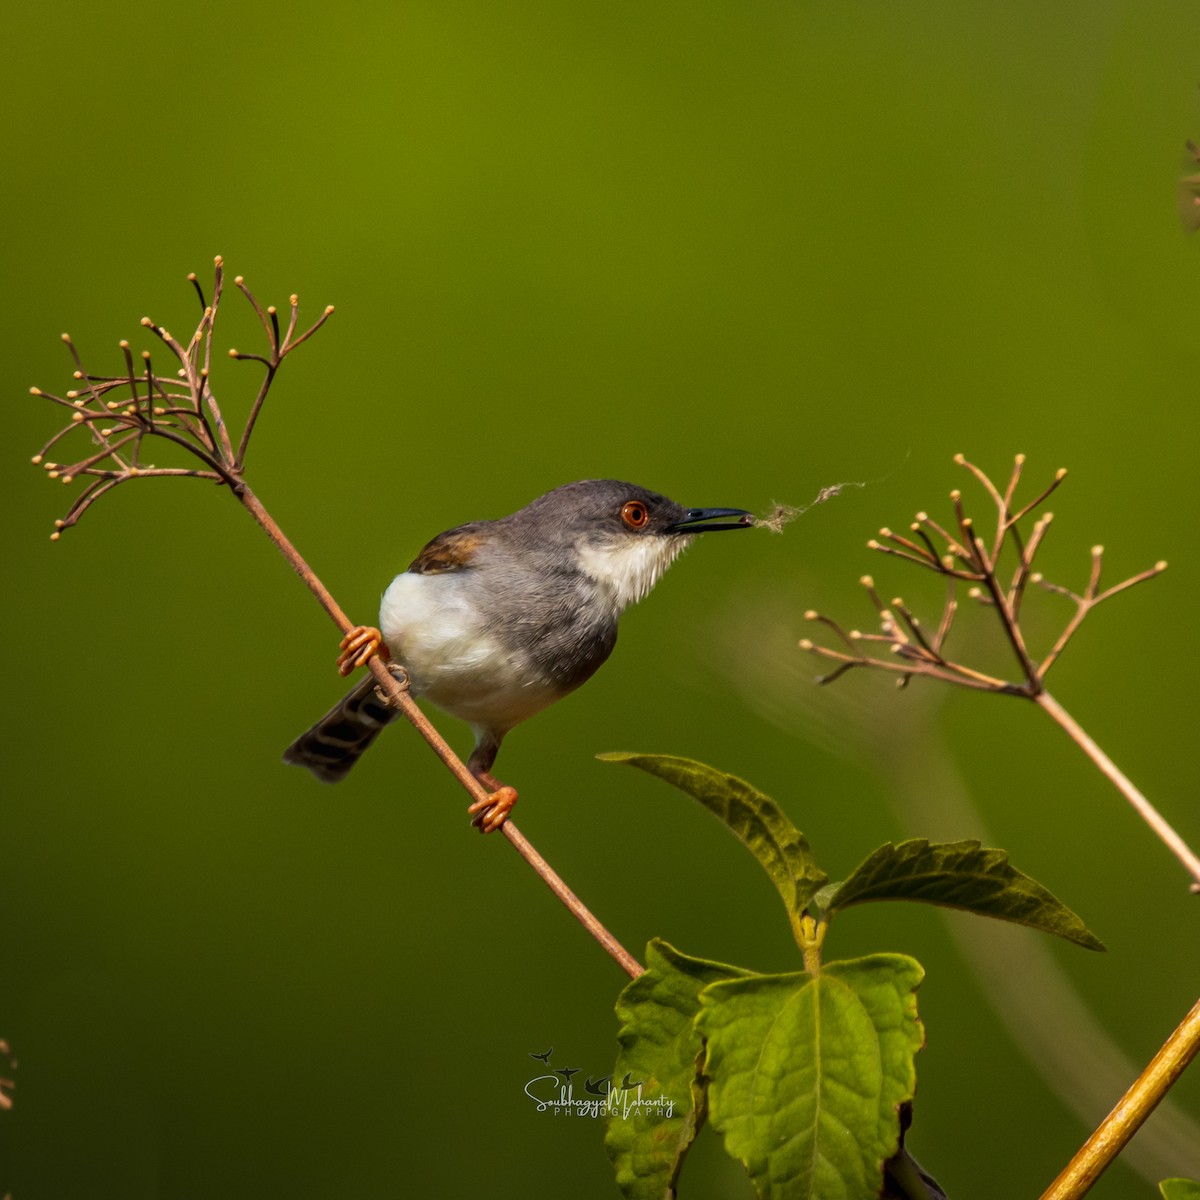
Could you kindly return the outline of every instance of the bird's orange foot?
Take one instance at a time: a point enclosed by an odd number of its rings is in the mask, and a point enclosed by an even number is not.
[[[340,643],[340,652],[337,662],[338,673],[346,677],[355,669],[365,666],[371,657],[377,655],[385,662],[390,659],[390,652],[379,630],[368,626],[357,626],[344,636]]]
[[[489,833],[497,831],[504,825],[517,801],[519,795],[514,787],[502,785],[486,797],[469,806],[468,811],[472,818],[472,825],[478,828],[481,833]]]

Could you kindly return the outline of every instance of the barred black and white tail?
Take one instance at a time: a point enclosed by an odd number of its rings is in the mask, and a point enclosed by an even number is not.
[[[305,767],[324,782],[333,783],[343,779],[383,728],[399,715],[377,696],[375,679],[368,677],[295,741],[283,754],[284,763]]]

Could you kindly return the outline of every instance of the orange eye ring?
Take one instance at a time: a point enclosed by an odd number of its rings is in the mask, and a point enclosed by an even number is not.
[[[650,518],[647,506],[642,501],[632,500],[624,503],[620,514],[623,521],[630,529],[640,530],[646,527]]]

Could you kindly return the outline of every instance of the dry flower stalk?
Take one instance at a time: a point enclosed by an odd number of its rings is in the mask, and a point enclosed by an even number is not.
[[[960,453],[954,461],[971,473],[986,493],[994,510],[994,520],[979,524],[966,511],[960,490],[950,492],[954,518],[944,525],[920,511],[904,535],[884,527],[868,548],[935,573],[946,581],[946,596],[936,628],[926,628],[899,596],[885,604],[871,575],[861,580],[880,621],[879,633],[847,629],[830,617],[810,610],[805,617],[830,629],[843,646],[841,650],[803,639],[801,648],[839,665],[818,681],[828,684],[856,666],[894,673],[901,688],[916,677],[1033,700],[1055,720],[1108,777],[1191,874],[1193,892],[1200,892],[1200,858],[1046,689],[1045,679],[1086,617],[1099,604],[1164,572],[1166,561],[1101,590],[1103,546],[1092,547],[1089,580],[1081,593],[1048,581],[1032,567],[1054,516],[1047,511],[1036,517],[1026,535],[1019,525],[1038,510],[1067,476],[1063,469],[1032,499],[1019,504],[1015,498],[1025,459],[1019,454],[1003,489]],[[994,611],[1019,671],[1014,679],[1001,678],[950,657],[946,648],[964,587],[968,598]],[[1028,647],[1022,628],[1022,610],[1030,584],[1071,600],[1075,609],[1049,651],[1039,657]],[[1016,561],[1009,569],[1000,566],[1010,555]]]
[[[239,275],[233,281],[259,317],[269,347],[266,355],[229,350],[230,358],[262,364],[264,375],[236,443],[210,383],[213,340],[224,283],[223,261],[217,256],[211,303],[193,273],[188,277],[199,297],[204,315],[186,343],[147,317],[140,322],[158,339],[172,364],[171,374],[157,370],[149,351],[143,353],[138,367],[128,341],[120,342],[126,371],[114,377],[87,373],[69,334],[62,335],[75,363],[78,387],[59,397],[35,387],[30,392],[70,411],[70,419],[32,458],[52,478],[67,484],[83,479],[86,484],[50,537],[57,541],[97,500],[119,485],[135,479],[173,477],[196,478],[227,487],[265,531],[344,634],[355,627],[246,483],[244,467],[251,438],[266,397],[285,358],[321,328],[335,310],[328,306],[315,322],[298,335],[299,299],[292,295],[285,328],[275,306],[262,307]],[[408,719],[476,802],[490,796],[422,713],[409,692],[403,671],[389,670],[376,656],[368,663],[382,696]],[[505,837],[603,948],[632,978],[642,973],[642,967],[585,906],[510,820],[501,827]],[[150,439],[157,439],[190,456],[196,466],[160,467],[146,461],[143,454]],[[79,428],[91,435],[88,451],[73,462],[51,461],[47,456]]]
[[[61,335],[75,363],[74,378],[82,385],[60,397],[35,387],[31,392],[71,411],[71,421],[48,440],[31,461],[66,485],[84,477],[88,482],[63,518],[55,523],[54,541],[102,496],[120,484],[139,478],[168,477],[196,478],[227,485],[239,496],[245,489],[244,462],[251,435],[272,382],[286,355],[310,338],[334,312],[330,305],[310,328],[297,335],[299,300],[291,295],[288,327],[282,331],[276,307],[262,308],[239,275],[234,281],[257,313],[267,335],[270,353],[266,356],[229,351],[230,358],[260,362],[267,369],[235,449],[222,412],[209,383],[213,337],[224,280],[223,263],[216,258],[213,299],[209,305],[194,273],[188,277],[199,295],[204,316],[185,346],[147,316],[140,323],[155,335],[178,366],[171,375],[157,372],[150,351],[142,351],[139,369],[128,341],[120,341],[126,372],[111,377],[87,373],[69,333]],[[143,460],[146,439],[154,437],[180,448],[201,464],[192,468],[158,467]],[[75,462],[57,462],[46,457],[70,434],[81,427],[89,432],[93,449]]]

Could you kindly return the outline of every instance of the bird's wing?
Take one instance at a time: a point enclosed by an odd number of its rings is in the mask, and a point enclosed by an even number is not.
[[[454,572],[468,567],[483,541],[481,527],[477,524],[462,526],[443,532],[426,544],[407,570],[416,574],[436,574]]]

